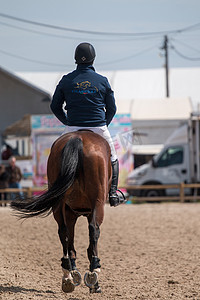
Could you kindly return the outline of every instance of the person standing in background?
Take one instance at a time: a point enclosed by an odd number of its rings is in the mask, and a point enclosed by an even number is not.
[[[6,170],[8,174],[8,178],[9,188],[14,188],[21,189],[21,185],[20,182],[22,178],[22,173],[20,169],[16,164],[16,158],[13,156],[12,155],[9,159],[9,166],[6,167]],[[14,193],[11,194],[11,199],[14,199],[18,194]],[[23,197],[23,193],[21,192],[19,192],[20,197]]]
[[[11,147],[12,146],[6,145],[6,149],[2,152],[2,160],[7,160],[13,155],[13,151]]]
[[[8,178],[9,176],[5,168],[5,165],[0,165],[0,190],[3,189],[9,188],[8,187]],[[0,200],[7,200],[7,193],[1,193],[0,191]],[[6,207],[6,204],[5,205]]]

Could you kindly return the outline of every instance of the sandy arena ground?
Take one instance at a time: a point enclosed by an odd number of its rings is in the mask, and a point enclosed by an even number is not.
[[[0,299],[7,300],[19,300],[35,299],[39,300],[56,299],[62,300],[109,299],[153,300],[158,299],[164,300],[173,299],[187,299],[200,300],[200,203],[181,204],[177,203],[165,204],[155,204],[125,205],[115,208],[105,207],[105,219],[101,229],[101,236],[99,242],[99,255],[102,266],[99,280],[102,290],[102,294],[89,294],[88,288],[82,283],[73,293],[65,294],[61,291],[61,280],[62,274],[60,264],[60,259],[62,255],[62,248],[57,233],[57,226],[52,216],[45,218],[35,218],[22,222],[12,216],[10,208],[0,207]],[[81,217],[77,222],[75,244],[77,252],[77,265],[83,277],[89,265],[86,255],[86,250],[88,246],[88,234],[86,218]]]

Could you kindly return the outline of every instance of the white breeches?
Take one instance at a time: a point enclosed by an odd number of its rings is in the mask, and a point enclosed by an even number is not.
[[[88,127],[70,126],[66,126],[65,130],[64,130],[63,134],[75,131],[82,129],[90,130],[100,135],[101,136],[106,139],[110,146],[111,152],[111,161],[115,161],[117,159],[117,155],[115,149],[114,144],[111,137],[110,133],[106,125],[105,126],[97,127]]]

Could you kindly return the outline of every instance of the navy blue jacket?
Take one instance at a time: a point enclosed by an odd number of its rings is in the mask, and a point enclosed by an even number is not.
[[[63,77],[57,86],[50,106],[52,111],[55,115],[63,124],[71,126],[96,127],[107,125],[109,125],[116,112],[116,108],[114,95],[107,78],[96,73],[94,67],[91,65],[82,64],[77,66],[77,69]],[[67,110],[67,115],[65,111],[65,110]]]

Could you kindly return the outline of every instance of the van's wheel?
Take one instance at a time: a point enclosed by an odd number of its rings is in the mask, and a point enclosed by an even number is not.
[[[165,195],[165,191],[163,190],[152,189],[150,190],[143,190],[142,196],[145,197],[160,197]],[[155,202],[159,202],[161,201],[157,201]]]
[[[158,190],[145,190],[144,192],[144,196],[147,197],[159,197],[160,195],[160,191]]]

